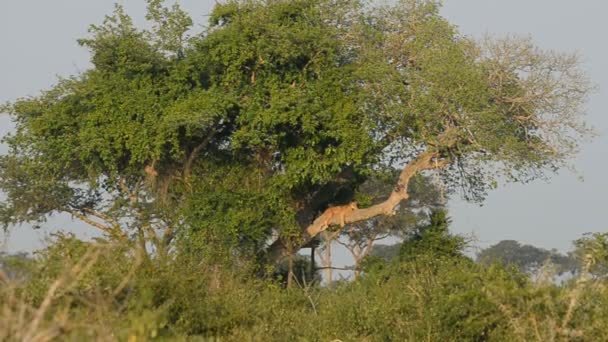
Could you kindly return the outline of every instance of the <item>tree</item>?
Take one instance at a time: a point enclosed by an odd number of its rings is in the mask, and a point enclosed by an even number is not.
[[[362,264],[366,271],[376,272],[385,268],[385,266],[402,264],[419,261],[423,264],[427,262],[436,260],[443,261],[469,262],[471,260],[463,254],[469,242],[463,236],[450,234],[449,229],[450,221],[445,208],[435,208],[430,213],[424,214],[425,218],[421,220],[415,228],[410,230],[403,237],[403,242],[391,245],[377,245],[375,249],[369,254]]]
[[[415,260],[417,256],[422,255],[430,256],[434,258],[445,258],[447,259],[463,257],[464,250],[468,242],[462,236],[452,235],[449,232],[449,228],[450,220],[445,209],[437,209],[429,214],[428,224],[412,232],[408,238],[402,243],[399,252],[399,260],[404,261],[410,261]]]
[[[608,274],[608,233],[588,233],[583,237],[574,241],[575,250],[572,253],[572,257],[576,259],[580,264],[580,271],[584,273],[589,273],[594,276],[600,278],[605,278]]]
[[[523,245],[516,241],[512,240],[504,240],[483,250],[477,256],[477,261],[483,264],[488,265],[498,262],[508,265],[513,265],[524,272],[533,273],[539,270],[547,260],[555,265],[559,273],[576,270],[577,267],[574,259],[568,256],[563,255],[554,250],[548,250],[529,245]]]
[[[4,252],[0,252],[0,283],[11,280],[12,281],[21,281],[25,279],[30,275],[33,262],[31,257],[27,253],[21,252],[13,254],[9,254]]]
[[[143,252],[151,243],[159,254],[168,252],[176,234],[185,241],[206,241],[206,252],[224,255],[264,254],[273,262],[293,253],[328,228],[394,214],[401,203],[410,199],[410,182],[416,175],[433,170],[438,171],[448,190],[461,189],[467,199],[479,200],[498,180],[527,181],[557,171],[576,152],[579,141],[590,134],[580,115],[589,87],[574,55],[541,51],[528,40],[506,38],[476,42],[464,36],[439,15],[439,5],[436,1],[404,0],[393,5],[374,7],[354,0],[230,1],[216,5],[202,34],[186,36],[192,22],[179,7],[163,8],[161,1],[148,0],[152,30],[138,30],[120,7],[100,25],[91,27],[91,36],[79,42],[91,51],[92,69],[65,79],[39,96],[21,99],[7,106],[18,129],[4,140],[11,152],[0,159],[0,188],[8,195],[1,216],[5,225],[40,220],[55,212],[66,212],[97,227],[113,238],[138,241]],[[399,177],[381,202],[356,205],[361,185],[369,178],[399,169]]]
[[[373,250],[371,254],[372,257],[378,258],[383,261],[388,262],[392,261],[398,257],[401,244],[399,243],[397,244],[388,245],[382,244],[377,244]]]

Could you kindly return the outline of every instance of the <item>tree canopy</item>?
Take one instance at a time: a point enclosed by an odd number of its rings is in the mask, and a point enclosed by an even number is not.
[[[522,244],[513,240],[504,240],[483,250],[477,256],[477,261],[482,264],[489,265],[493,263],[502,263],[506,265],[512,265],[518,268],[522,271],[532,273],[539,271],[545,263],[549,261],[554,264],[557,268],[558,273],[573,272],[578,269],[578,261],[572,257],[561,254],[555,250],[548,250],[530,245]]]
[[[165,7],[161,0],[147,0],[151,30],[138,29],[120,6],[102,24],[91,26],[89,37],[78,41],[91,52],[92,69],[60,80],[55,86],[37,96],[19,99],[7,106],[17,130],[4,139],[10,152],[0,158],[0,188],[7,195],[0,214],[5,225],[41,220],[53,213],[66,212],[106,232],[112,238],[139,241],[143,250],[150,242],[158,253],[168,251],[176,235],[188,240],[204,239],[210,252],[225,247],[245,253],[266,252],[273,261],[293,252],[330,226],[354,223],[393,213],[409,195],[410,179],[423,172],[435,170],[449,190],[460,189],[466,198],[478,200],[500,180],[527,181],[550,174],[562,167],[577,150],[578,143],[590,133],[580,114],[590,87],[575,55],[540,50],[528,39],[506,38],[477,41],[465,36],[439,14],[440,3],[428,0],[405,0],[381,7],[358,1],[330,0],[229,0],[216,5],[209,17],[209,25],[200,33],[191,32],[192,20],[177,6]],[[366,202],[360,190],[367,180],[397,171],[392,187],[381,202]],[[360,205],[334,216],[335,208],[355,202]]]

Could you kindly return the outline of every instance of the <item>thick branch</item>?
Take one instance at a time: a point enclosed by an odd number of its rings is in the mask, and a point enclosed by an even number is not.
[[[343,225],[367,220],[380,215],[393,215],[400,202],[409,198],[407,191],[410,180],[418,173],[427,170],[446,167],[450,161],[446,159],[438,160],[438,153],[433,150],[429,150],[424,152],[405,166],[400,175],[397,183],[394,189],[388,198],[382,202],[367,208],[347,210],[347,207],[354,208],[356,206],[344,206],[344,211],[336,211],[335,208],[329,208],[322,214],[318,217],[304,230],[302,236],[302,246],[320,233],[324,231],[329,227],[335,225]],[[269,251],[271,260],[278,261],[288,255],[288,249],[279,238],[270,246]]]
[[[353,271],[355,268],[353,266],[339,267],[325,266],[323,267],[315,267],[315,270],[325,270],[329,269],[334,270],[338,270]]]
[[[130,202],[131,205],[134,206],[138,203],[138,197],[136,194],[137,188],[135,191],[131,191],[126,183],[125,179],[121,178],[118,183],[121,190],[128,198]]]
[[[116,237],[120,239],[124,239],[126,237],[123,233],[118,226],[113,226],[105,225],[92,219],[86,215],[80,212],[66,208],[62,208],[62,211],[69,213],[69,214],[94,227],[103,231],[111,236]]]
[[[216,134],[218,130],[214,130],[198,145],[197,145],[189,155],[183,170],[183,174],[184,178],[188,178],[191,174],[192,166],[195,160],[199,155],[202,150],[207,147]]]
[[[120,229],[120,224],[114,219],[113,219],[106,215],[100,213],[89,208],[83,208],[82,211],[97,218],[106,222],[112,226],[116,230]]]
[[[175,235],[175,228],[172,224],[168,224],[165,228],[162,238],[162,247],[164,248],[168,248],[172,241]]]
[[[425,152],[404,167],[399,177],[397,184],[387,200],[367,208],[358,209],[344,215],[344,223],[348,224],[357,222],[367,220],[380,215],[393,215],[395,209],[400,202],[409,198],[407,191],[410,180],[419,172],[426,170],[444,167],[448,164],[448,160],[434,161],[433,159],[437,154],[433,152]],[[326,229],[331,225],[336,225],[340,224],[340,217],[326,217],[329,211],[326,211],[313,222],[310,226],[306,228],[306,234],[310,236],[315,236]]]
[[[349,186],[349,184],[356,175],[354,170],[352,167],[348,167],[337,174],[335,180],[322,186],[312,194],[311,198],[304,203],[302,208],[296,214],[296,219],[301,228],[310,224],[314,218],[316,213],[320,210],[320,207],[330,201],[335,194],[344,186]]]
[[[160,246],[160,242],[156,233],[153,228],[150,224],[149,220],[145,217],[145,213],[141,205],[139,198],[139,189],[142,183],[137,183],[134,190],[130,190],[124,178],[119,179],[119,186],[122,191],[129,199],[131,205],[131,209],[137,212],[137,218],[138,222],[141,226],[137,226],[138,235],[140,242],[141,247],[145,252],[145,245],[146,241],[144,231],[147,232],[151,240],[156,247]]]

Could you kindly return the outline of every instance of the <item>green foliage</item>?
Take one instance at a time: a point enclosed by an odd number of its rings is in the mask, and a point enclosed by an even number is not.
[[[607,340],[604,269],[606,238],[600,235],[578,241],[585,270],[601,275],[594,279],[582,278],[564,285],[534,284],[523,273],[498,266],[478,265],[462,255],[466,240],[448,233],[448,218],[437,190],[421,172],[434,167],[449,190],[460,188],[468,199],[479,199],[505,175],[512,181],[525,181],[557,171],[577,150],[578,143],[590,133],[579,115],[589,87],[575,56],[538,50],[527,40],[472,41],[439,15],[440,4],[435,1],[407,0],[376,7],[355,0],[230,0],[216,5],[203,32],[191,33],[192,20],[179,6],[165,7],[163,0],[147,0],[150,30],[138,29],[120,6],[79,43],[90,51],[93,68],[62,80],[38,96],[19,99],[6,106],[17,128],[3,140],[10,152],[0,157],[0,188],[8,197],[0,207],[0,220],[6,227],[25,222],[41,222],[54,213],[65,212],[106,232],[107,239],[87,243],[62,234],[27,264],[24,282],[0,287],[0,340],[56,339],[88,340],[112,338],[131,341],[159,339],[285,340],[553,340],[558,339]],[[362,209],[381,203],[394,190],[411,199],[394,218],[360,222],[360,234],[375,230],[403,234],[416,227],[400,248],[400,257],[392,262],[368,260],[361,280],[326,289],[302,280],[299,288],[285,289],[264,265],[264,253],[271,238],[294,253],[302,244],[303,232],[327,207],[358,201]],[[405,162],[409,189],[395,189],[392,183]],[[433,207],[428,224],[420,227],[421,212]]]
[[[358,281],[343,283],[331,288],[301,287],[286,289],[274,280],[253,277],[244,264],[217,268],[215,262],[202,260],[199,255],[177,255],[148,263],[139,263],[136,256],[117,246],[79,242],[68,236],[61,236],[34,260],[35,266],[26,283],[0,287],[0,328],[0,335],[28,329],[31,320],[19,321],[18,309],[23,306],[25,317],[33,317],[39,307],[41,297],[51,299],[41,324],[35,327],[37,332],[55,332],[55,337],[64,340],[101,339],[113,336],[118,339],[169,340],[221,339],[228,341],[255,340],[325,340],[416,341],[428,339],[445,341],[562,340],[605,340],[608,314],[605,279],[571,282],[560,286],[550,283],[533,283],[524,272],[498,265],[487,267],[459,256],[436,257],[428,253],[413,259],[385,263],[383,268],[363,274]],[[60,291],[50,298],[47,291],[72,268],[78,254],[85,258],[95,249],[101,250],[91,267],[72,274],[71,280],[65,279]],[[123,267],[120,262],[137,268]],[[62,270],[60,258],[65,258]],[[14,314],[5,314],[14,309]]]
[[[62,289],[72,295],[76,296],[87,293],[92,289],[98,291],[97,295],[110,296],[115,288],[118,288],[124,276],[128,274],[130,269],[137,266],[138,261],[133,257],[128,255],[127,246],[100,244],[92,242],[86,242],[76,239],[73,235],[60,233],[51,238],[49,247],[37,252],[34,257],[35,267],[31,270],[27,284],[27,293],[33,305],[39,305],[43,300],[49,288],[55,279],[64,276],[66,268],[77,264],[89,252],[93,249],[99,248],[101,252],[94,265],[88,272],[80,277],[77,284],[68,290]]]
[[[501,271],[482,269],[464,259],[435,259],[424,255],[417,260],[403,263],[395,263],[382,271],[365,278],[358,284],[352,284],[354,293],[346,297],[354,301],[349,305],[336,298],[335,312],[342,312],[342,315],[351,318],[347,321],[348,327],[339,327],[341,333],[353,330],[353,335],[343,335],[353,339],[365,337],[375,340],[401,340],[416,341],[422,339],[457,341],[462,340],[485,340],[502,334],[505,328],[503,319],[495,304],[491,302],[483,291],[483,287],[495,282],[516,282],[518,277]],[[361,298],[360,306],[356,306],[355,298]],[[357,317],[361,323],[357,325]]]
[[[444,209],[438,209],[430,213],[428,225],[420,227],[418,230],[413,231],[407,239],[402,244],[399,253],[399,259],[405,261],[416,259],[420,255],[441,259],[444,258],[450,259],[464,256],[463,252],[468,242],[462,237],[449,234],[449,226],[450,220],[447,216],[447,211]]]
[[[4,139],[11,152],[0,158],[0,187],[8,197],[0,209],[0,218],[5,225],[42,220],[56,212],[67,212],[105,231],[110,237],[138,239],[143,247],[150,241],[156,251],[168,251],[177,230],[192,230],[225,242],[226,248],[258,253],[272,235],[295,241],[317,215],[330,206],[361,200],[362,206],[372,201],[362,189],[366,181],[394,173],[394,166],[429,152],[447,166],[441,175],[451,190],[460,186],[468,197],[479,199],[503,174],[522,182],[555,171],[575,152],[579,140],[590,133],[578,115],[589,88],[574,56],[540,51],[527,41],[500,40],[477,43],[466,37],[439,15],[438,2],[405,0],[389,6],[370,7],[359,2],[329,0],[261,1],[228,1],[215,6],[203,33],[190,33],[192,21],[179,6],[165,7],[162,0],[147,0],[151,30],[138,29],[120,6],[99,25],[91,26],[89,37],[78,41],[91,52],[92,69],[64,79],[38,96],[20,99],[7,106],[18,129]]]
[[[587,271],[595,276],[602,277],[606,277],[608,274],[608,233],[592,233],[594,234],[589,234],[575,241],[574,242],[575,248],[573,255],[581,264],[585,265],[583,272]]]
[[[25,280],[31,274],[35,264],[34,262],[27,253],[8,254],[4,252],[0,252],[0,277],[2,277],[16,281]]]

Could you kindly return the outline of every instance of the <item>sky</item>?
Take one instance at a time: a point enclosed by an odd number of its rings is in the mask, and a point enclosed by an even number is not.
[[[594,141],[583,145],[580,154],[573,162],[576,171],[564,170],[547,182],[538,181],[528,184],[507,184],[491,192],[482,205],[467,203],[455,196],[449,202],[453,231],[472,237],[476,246],[483,248],[505,239],[511,239],[545,248],[556,248],[562,251],[570,250],[572,241],[587,232],[607,231],[608,226],[603,215],[607,209],[605,197],[608,192],[608,177],[604,176],[608,165],[608,119],[604,114],[604,108],[608,108],[608,49],[604,37],[608,24],[604,17],[608,10],[608,1],[601,0],[446,0],[441,13],[458,27],[462,33],[475,38],[488,34],[499,36],[507,34],[530,35],[541,48],[578,53],[582,56],[583,66],[598,89],[591,96],[587,108],[587,120],[600,134]],[[88,52],[76,43],[77,38],[86,37],[88,25],[101,23],[105,14],[112,12],[114,0],[1,0],[0,8],[0,103],[21,97],[34,96],[53,85],[58,77],[76,74],[90,67]],[[43,229],[35,230],[26,225],[13,228],[0,242],[0,251],[30,251],[43,246],[43,239],[49,232],[71,227],[81,238],[93,237],[97,232],[74,223],[66,216],[58,216],[50,219]],[[215,0],[184,0],[179,3],[191,14],[196,24],[203,25]],[[145,4],[143,0],[120,1],[138,25],[144,25]],[[0,134],[4,134],[13,128],[7,115],[0,115]],[[5,153],[7,148],[0,146],[0,153]],[[340,258],[347,260],[342,251]]]

